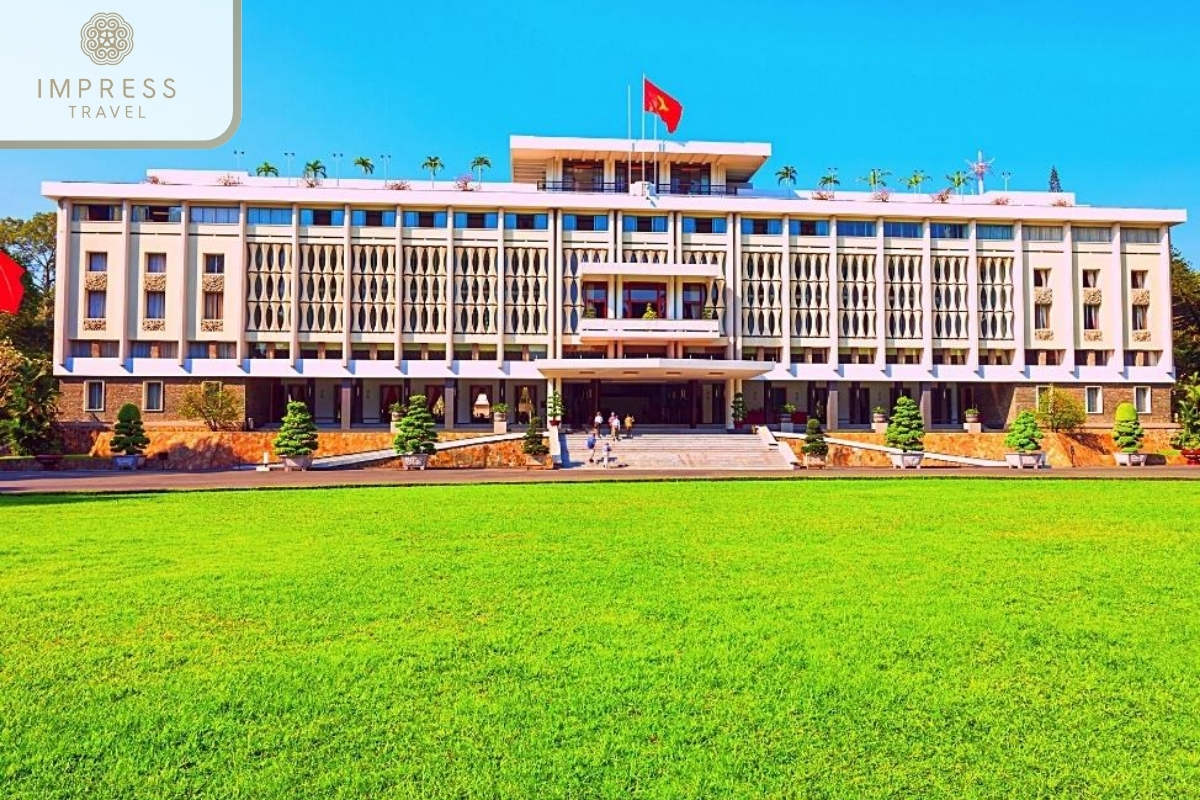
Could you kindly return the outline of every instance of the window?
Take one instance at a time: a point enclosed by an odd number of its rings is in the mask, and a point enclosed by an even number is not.
[[[921,238],[923,234],[922,227],[922,223],[913,222],[884,221],[884,236],[896,238]]]
[[[118,222],[122,220],[122,205],[90,205],[74,205],[73,210],[73,221]]]
[[[1085,411],[1089,414],[1103,414],[1103,402],[1102,387],[1096,386],[1089,386],[1085,388]]]
[[[931,223],[931,237],[935,239],[963,239],[967,238],[967,225],[959,223]]]
[[[92,272],[107,272],[107,253],[97,252],[87,253],[87,271]]]
[[[166,255],[162,253],[148,253],[146,256],[146,265],[145,269],[146,273],[157,274],[166,272]]]
[[[84,411],[91,412],[103,412],[105,404],[105,389],[103,381],[86,381],[84,395]]]
[[[1100,324],[1100,305],[1085,304],[1082,309],[1083,313],[1083,329],[1086,331],[1094,331],[1099,330]]]
[[[1144,270],[1133,270],[1130,274],[1130,284],[1132,289],[1143,289],[1147,287],[1147,280],[1148,272]]]
[[[794,220],[789,220],[789,234],[795,236],[827,236],[829,232],[829,222],[826,220]]]
[[[291,225],[293,220],[292,208],[255,208],[248,208],[248,224],[255,225]]]
[[[836,226],[838,236],[851,237],[871,237],[875,236],[875,225],[873,222],[864,220],[838,220]]]
[[[1148,414],[1152,413],[1152,395],[1150,387],[1143,386],[1139,386],[1134,388],[1134,404],[1138,414]]]
[[[684,283],[682,289],[682,318],[686,320],[698,320],[704,318],[704,309],[705,285],[701,283]]]
[[[664,216],[640,216],[627,214],[623,216],[623,232],[664,233],[667,231],[667,218]]]
[[[225,256],[222,254],[206,254],[204,258],[204,270],[205,274],[223,274],[225,270]]]
[[[132,222],[166,223],[178,223],[182,218],[182,208],[178,206],[141,206],[132,206]]]
[[[148,291],[145,296],[146,304],[145,315],[146,319],[159,320],[165,319],[165,300],[166,294],[162,291]]]
[[[563,215],[563,231],[608,231],[608,215],[592,215],[572,214],[568,213]]]
[[[1131,308],[1131,326],[1134,331],[1143,331],[1148,330],[1148,318],[1147,307],[1138,305]]]
[[[236,207],[191,207],[190,212],[190,221],[194,224],[238,224],[240,220],[240,210]]]
[[[1084,269],[1081,274],[1082,286],[1085,288],[1097,288],[1099,285],[1099,270],[1091,269]]]
[[[485,213],[483,212],[454,212],[454,227],[460,229],[495,229],[498,224],[498,215],[494,212]]]
[[[163,403],[163,383],[160,381],[148,381],[143,384],[143,410],[149,412],[161,412],[164,410]]]
[[[504,220],[505,228],[511,230],[548,230],[548,215],[543,213],[533,214],[507,213]],[[494,213],[487,216],[495,217]],[[494,224],[489,227],[496,227]]]
[[[236,358],[236,344],[232,342],[219,342],[215,344],[216,350],[216,358],[221,359],[232,359]]]
[[[1121,239],[1123,243],[1132,244],[1157,244],[1159,241],[1159,230],[1156,228],[1127,228],[1123,227],[1121,230]]]
[[[1050,270],[1046,268],[1037,268],[1033,270],[1033,284],[1035,288],[1045,288],[1049,286],[1050,278]]]
[[[592,318],[604,318],[608,317],[607,310],[608,288],[607,283],[599,282],[585,282],[583,288],[584,316]]]
[[[1109,243],[1111,240],[1111,229],[1107,227],[1097,227],[1081,226],[1072,228],[1072,237],[1075,242],[1082,243]]]
[[[187,357],[190,359],[205,359],[209,358],[209,344],[206,342],[197,342],[193,341],[188,343],[188,350]]]
[[[97,291],[93,290],[86,293],[86,298],[87,318],[92,319],[102,319],[106,317],[106,291],[101,290]]]
[[[713,234],[725,234],[727,231],[727,221],[725,217],[683,217],[682,222],[682,233]]]
[[[745,235],[778,235],[782,233],[782,219],[741,218],[741,233]]]
[[[1051,326],[1050,316],[1051,308],[1050,304],[1035,304],[1034,309],[1034,325],[1035,329],[1049,329]]]
[[[208,320],[223,320],[223,292],[204,292],[203,299],[203,319]]]
[[[1061,226],[1045,226],[1027,225],[1023,227],[1023,239],[1026,241],[1059,242],[1063,240],[1063,230]]]
[[[351,214],[351,225],[358,227],[394,227],[396,220],[395,210],[374,210],[354,209]]]
[[[316,226],[339,227],[344,225],[345,217],[344,209],[300,209],[300,226]]]
[[[1013,225],[979,224],[976,228],[976,234],[978,239],[985,240],[1013,240]]]
[[[405,227],[428,228],[445,228],[447,224],[447,212],[441,211],[405,211],[403,215],[403,223]]]
[[[132,358],[151,358],[151,342],[135,341],[130,343]]]

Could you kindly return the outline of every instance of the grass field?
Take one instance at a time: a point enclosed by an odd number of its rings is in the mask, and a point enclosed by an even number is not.
[[[1162,482],[876,480],[854,481],[480,486],[80,497],[0,497],[0,798],[539,798],[642,797],[971,798],[1195,797],[1200,794],[1200,511],[1195,484]]]

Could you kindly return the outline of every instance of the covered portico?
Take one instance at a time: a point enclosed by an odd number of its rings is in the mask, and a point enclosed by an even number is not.
[[[539,360],[538,370],[562,392],[566,409],[566,423],[586,427],[598,410],[605,417],[614,410],[620,417],[631,413],[642,425],[664,425],[696,428],[703,425],[733,427],[730,404],[742,381],[759,377],[774,368],[773,362],[722,360],[647,358],[582,358]]]

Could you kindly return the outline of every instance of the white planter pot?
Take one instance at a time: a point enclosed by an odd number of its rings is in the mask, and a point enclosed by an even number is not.
[[[1041,452],[1031,452],[1029,453],[1005,453],[1005,460],[1010,468],[1026,469],[1036,469],[1044,465],[1045,454]]]
[[[1147,461],[1147,454],[1139,452],[1134,453],[1118,452],[1114,454],[1115,463],[1120,466],[1145,466]]]
[[[285,470],[290,472],[294,470],[305,471],[310,468],[314,457],[310,454],[302,456],[285,456],[281,457]]]
[[[795,429],[794,424],[790,415],[780,416],[780,427],[782,432],[793,433]]]
[[[904,452],[902,453],[892,453],[888,455],[894,469],[920,469],[922,463],[924,458],[924,452]]]
[[[390,419],[390,432],[393,436],[399,432],[399,427],[402,417],[398,416],[392,415]]]
[[[494,434],[504,434],[508,433],[508,421],[506,415],[495,414],[497,415],[493,415],[493,426]]]
[[[113,455],[114,465],[118,471],[127,470],[133,471],[144,465],[145,457],[141,455]]]
[[[407,470],[425,470],[430,456],[427,454],[411,454],[401,456],[402,469]]]
[[[803,455],[804,466],[808,469],[820,469],[825,468],[827,462],[825,457],[810,455]]]

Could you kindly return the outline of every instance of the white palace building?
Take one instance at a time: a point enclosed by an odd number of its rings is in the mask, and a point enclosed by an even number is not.
[[[874,406],[890,406],[901,393],[919,400],[928,426],[957,426],[968,407],[980,408],[985,427],[1002,428],[1047,385],[1077,391],[1095,425],[1109,425],[1117,401],[1131,400],[1150,423],[1168,423],[1172,378],[1169,229],[1187,218],[1182,210],[1082,206],[1071,193],[997,192],[951,196],[753,189],[751,181],[772,152],[768,144],[700,142],[654,144],[620,139],[513,136],[511,182],[264,178],[229,172],[151,170],[140,184],[47,182],[42,189],[59,207],[55,369],[62,381],[64,419],[77,423],[110,423],[122,402],[138,402],[152,424],[174,422],[182,386],[213,381],[244,395],[248,425],[277,423],[288,398],[304,399],[325,427],[385,424],[390,403],[415,393],[441,405],[446,428],[478,423],[481,403],[507,402],[516,420],[543,413],[549,391],[562,391],[568,423],[583,423],[599,410],[633,414],[641,425],[729,426],[732,395],[743,392],[752,422],[774,419],[785,402],[835,428],[867,427]]]

